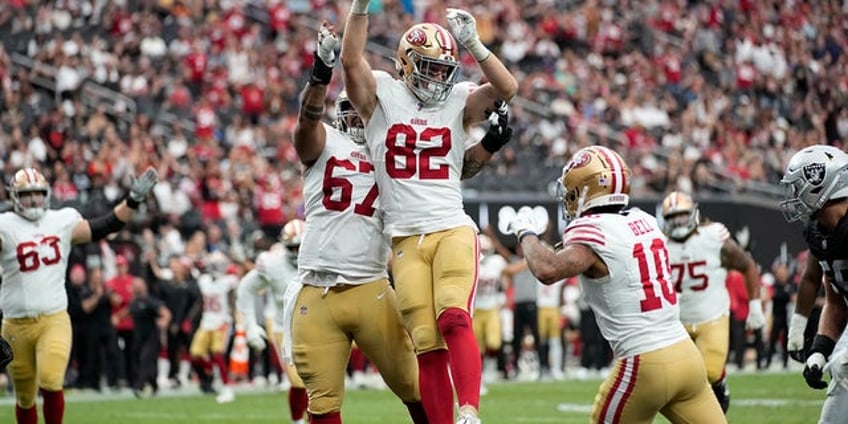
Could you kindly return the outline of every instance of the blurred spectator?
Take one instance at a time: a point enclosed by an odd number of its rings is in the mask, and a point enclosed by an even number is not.
[[[117,274],[105,284],[110,293],[111,307],[111,321],[116,331],[113,348],[120,354],[116,361],[110,361],[111,374],[109,380],[112,387],[117,389],[117,378],[124,378],[129,386],[135,381],[135,370],[133,366],[132,357],[135,347],[133,343],[133,322],[130,314],[129,305],[132,300],[132,281],[134,277],[129,272],[129,263],[125,257],[117,255],[115,262],[117,269]]]
[[[147,284],[141,277],[133,277],[132,282],[132,300],[129,305],[130,315],[134,323],[133,334],[133,344],[135,348],[132,353],[133,369],[137,370],[137,375],[131,386],[136,397],[141,397],[143,391],[148,384],[151,388],[153,395],[157,393],[159,388],[157,383],[158,369],[158,356],[160,349],[160,334],[167,328],[171,318],[171,313],[162,301],[155,297],[149,295]]]

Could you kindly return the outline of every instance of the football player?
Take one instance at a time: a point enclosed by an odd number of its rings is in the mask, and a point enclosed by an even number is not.
[[[674,423],[726,423],[726,419],[707,382],[706,371],[697,349],[679,320],[679,307],[669,271],[669,256],[664,235],[654,217],[636,208],[626,209],[629,202],[630,171],[618,153],[605,147],[593,146],[578,150],[564,168],[559,184],[567,226],[563,235],[563,249],[554,252],[537,237],[546,227],[529,208],[520,210],[508,226],[517,236],[531,271],[543,284],[552,284],[566,278],[579,275],[584,298],[594,311],[601,333],[610,344],[617,358],[613,370],[601,386],[592,409],[592,423],[651,423],[658,412]]]
[[[305,230],[298,258],[298,275],[286,294],[284,315],[286,332],[291,334],[291,352],[287,351],[307,389],[311,424],[341,424],[341,409],[344,396],[345,373],[353,341],[379,370],[390,389],[403,401],[414,423],[427,423],[417,384],[418,377],[412,343],[401,322],[394,292],[387,279],[388,243],[384,236],[381,218],[377,210],[377,188],[374,178],[374,165],[368,159],[363,137],[361,121],[343,91],[336,100],[336,128],[322,122],[325,101],[334,63],[337,38],[330,25],[324,23],[319,31],[317,48],[309,82],[302,94],[299,117],[294,136],[295,148],[304,167]]]
[[[266,348],[267,332],[256,319],[255,307],[257,298],[263,290],[267,290],[269,302],[274,305],[278,315],[274,317],[275,327],[282,328],[282,317],[286,288],[295,278],[297,271],[297,253],[303,237],[304,221],[295,218],[284,225],[281,236],[281,244],[275,244],[269,250],[258,255],[254,269],[245,274],[237,288],[237,306],[243,318],[248,345],[260,352]],[[304,416],[308,405],[308,398],[304,384],[293,367],[289,366],[286,371],[291,383],[288,396],[291,419],[293,424],[305,424]],[[272,349],[272,354],[281,357],[283,338],[282,332],[272,332],[271,345],[267,348]]]
[[[466,149],[466,132],[470,125],[484,121],[495,107],[504,107],[517,91],[517,82],[500,60],[481,43],[474,17],[466,11],[449,8],[446,18],[452,32],[435,23],[422,23],[411,26],[402,36],[398,44],[396,63],[400,79],[395,79],[386,72],[372,70],[365,54],[369,0],[354,0],[346,22],[341,57],[348,96],[365,124],[365,137],[369,155],[373,159],[387,233],[392,241],[394,281],[399,295],[401,312],[417,351],[422,398],[431,423],[441,424],[453,422],[453,392],[455,387],[459,405],[459,423],[477,423],[481,369],[480,357],[472,327],[470,311],[474,294],[478,259],[475,223],[464,213],[460,180],[475,175],[510,138],[510,130],[505,125],[500,127],[500,137],[487,137]],[[460,73],[458,40],[478,63],[488,82],[482,85],[457,81]]]
[[[3,312],[2,336],[10,343],[15,359],[7,366],[16,392],[15,414],[18,424],[37,424],[36,391],[41,391],[45,424],[62,423],[64,412],[63,382],[70,353],[72,331],[67,309],[68,303],[65,287],[65,278],[70,251],[74,245],[100,240],[124,227],[157,183],[158,177],[155,169],[150,168],[139,178],[132,177],[128,196],[105,216],[86,220],[73,208],[49,209],[50,185],[43,174],[35,168],[27,168],[16,171],[7,188],[13,205],[13,211],[0,214],[0,266],[3,270],[0,292],[0,308]]]
[[[843,422],[848,414],[848,349],[838,349],[834,355],[835,342],[844,334],[848,312],[848,283],[844,278],[848,256],[848,154],[837,148],[825,145],[815,145],[804,148],[791,157],[781,182],[785,189],[785,198],[779,205],[788,222],[801,221],[805,223],[804,235],[810,251],[802,280],[802,287],[806,283],[808,287],[815,288],[824,276],[829,284],[824,284],[826,298],[819,321],[818,331],[807,354],[803,376],[810,387],[816,389],[828,389],[827,399],[823,405],[819,423],[828,424]],[[799,308],[803,297],[808,304],[815,298],[815,291],[806,294],[799,292]],[[823,381],[823,373],[829,360],[827,368],[832,376],[829,384]]]
[[[726,412],[730,402],[730,393],[727,385],[725,368],[729,347],[729,324],[730,298],[725,283],[728,270],[737,270],[744,275],[749,299],[749,312],[745,327],[750,330],[758,330],[766,324],[760,297],[760,276],[755,262],[731,237],[726,227],[718,222],[701,223],[699,208],[690,195],[680,192],[670,192],[662,202],[663,231],[668,237],[667,244],[672,282],[678,295],[680,310],[680,319],[701,353],[707,369],[707,377],[722,409]]]
[[[211,372],[212,366],[217,366],[223,385],[215,400],[219,403],[225,403],[233,401],[235,396],[231,386],[227,364],[224,357],[232,321],[232,315],[230,311],[230,294],[238,283],[238,278],[233,275],[225,274],[225,269],[229,259],[222,253],[216,252],[206,256],[204,266],[205,270],[198,278],[198,285],[201,295],[202,311],[199,325],[193,336],[189,349],[191,363],[201,382],[201,390],[207,393],[211,393],[212,376]]]
[[[474,311],[473,328],[484,366],[484,370],[492,369],[496,367],[502,344],[502,327],[500,313],[500,309],[505,302],[502,274],[507,264],[505,258],[495,251],[494,245],[489,235],[479,234],[480,258],[477,292],[474,303]],[[486,394],[485,381],[481,381],[481,394]],[[487,358],[489,363],[494,362],[494,367],[487,364]]]

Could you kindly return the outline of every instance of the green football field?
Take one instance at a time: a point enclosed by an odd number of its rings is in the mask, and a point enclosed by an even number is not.
[[[142,400],[135,399],[128,393],[101,395],[90,393],[67,393],[65,424],[137,424],[156,423],[167,424],[228,423],[237,424],[260,423],[288,423],[286,392],[252,391],[239,393],[234,403],[217,405],[213,397],[196,395],[193,390],[182,390]],[[587,423],[592,400],[601,380],[578,381],[491,384],[487,395],[482,398],[481,417],[484,424],[531,423]],[[826,392],[808,389],[799,373],[785,374],[733,374],[729,378],[733,401],[728,416],[731,423],[799,423],[807,424],[816,422]],[[410,422],[401,403],[387,391],[347,391],[342,420],[347,424],[366,423],[406,423]],[[15,422],[11,398],[0,398],[0,423]],[[665,423],[665,419],[659,418],[654,422]]]

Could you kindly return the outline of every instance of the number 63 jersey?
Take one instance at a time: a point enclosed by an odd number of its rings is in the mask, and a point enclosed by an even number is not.
[[[668,255],[664,235],[659,228],[655,218],[636,207],[618,214],[612,213],[585,215],[571,222],[565,230],[563,237],[564,245],[579,243],[588,246],[603,260],[610,272],[607,276],[595,279],[580,274],[580,280],[584,298],[593,310],[601,333],[610,344],[617,357],[629,357],[662,348],[689,338],[680,321],[676,295],[670,281]]]
[[[670,238],[667,243],[669,254],[672,281],[679,296],[681,321],[685,324],[698,324],[711,321],[729,313],[730,301],[726,285],[727,270],[721,264],[721,248],[730,235],[726,227],[720,223],[715,222],[702,225],[681,243]]]
[[[67,308],[67,297],[65,289],[65,278],[74,227],[83,219],[76,209],[65,208],[58,210],[47,210],[39,221],[30,221],[13,212],[0,213],[0,264],[3,270],[0,292],[0,308],[5,318],[33,317],[42,314],[54,313]]]

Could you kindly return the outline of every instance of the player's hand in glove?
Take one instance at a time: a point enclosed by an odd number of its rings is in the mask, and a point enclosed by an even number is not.
[[[446,17],[450,30],[457,42],[464,46],[474,57],[479,62],[485,60],[491,53],[481,42],[477,31],[475,18],[468,12],[464,10],[452,8],[448,7]]]
[[[265,349],[267,336],[266,331],[260,326],[256,324],[252,324],[247,326],[246,333],[246,337],[248,345],[258,351],[261,351]]]
[[[763,312],[762,304],[760,299],[754,299],[749,301],[749,314],[746,321],[746,330],[758,330],[764,327],[766,320],[765,316]]]
[[[314,61],[310,76],[310,84],[327,85],[330,83],[332,76],[332,71],[335,64],[336,55],[335,50],[338,40],[337,36],[333,31],[333,26],[324,21],[319,29],[316,49],[314,55]]]
[[[0,335],[0,372],[4,371],[9,363],[14,359],[13,351],[11,345]]]
[[[513,131],[508,125],[509,121],[509,109],[506,103],[502,100],[496,100],[494,110],[486,110],[486,114],[489,115],[489,129],[481,141],[482,147],[488,152],[493,154],[498,151],[511,140]]]
[[[824,355],[820,352],[815,352],[809,356],[805,364],[805,367],[803,371],[803,375],[808,386],[814,389],[820,390],[826,388],[828,384],[823,379],[823,368],[827,361]]]
[[[804,334],[807,324],[808,318],[798,313],[794,313],[789,324],[789,327],[787,339],[787,350],[790,356],[795,360],[802,363],[805,361],[804,354]]]
[[[547,229],[548,221],[547,212],[542,207],[532,208],[528,206],[524,206],[513,216],[507,216],[508,221],[507,226],[508,231],[518,237],[519,241],[526,235],[538,235],[543,233]]]
[[[131,176],[130,183],[130,188],[129,195],[127,199],[127,205],[132,209],[137,209],[139,205],[145,201],[154,187],[158,182],[158,173],[155,168],[149,167],[140,177]]]

